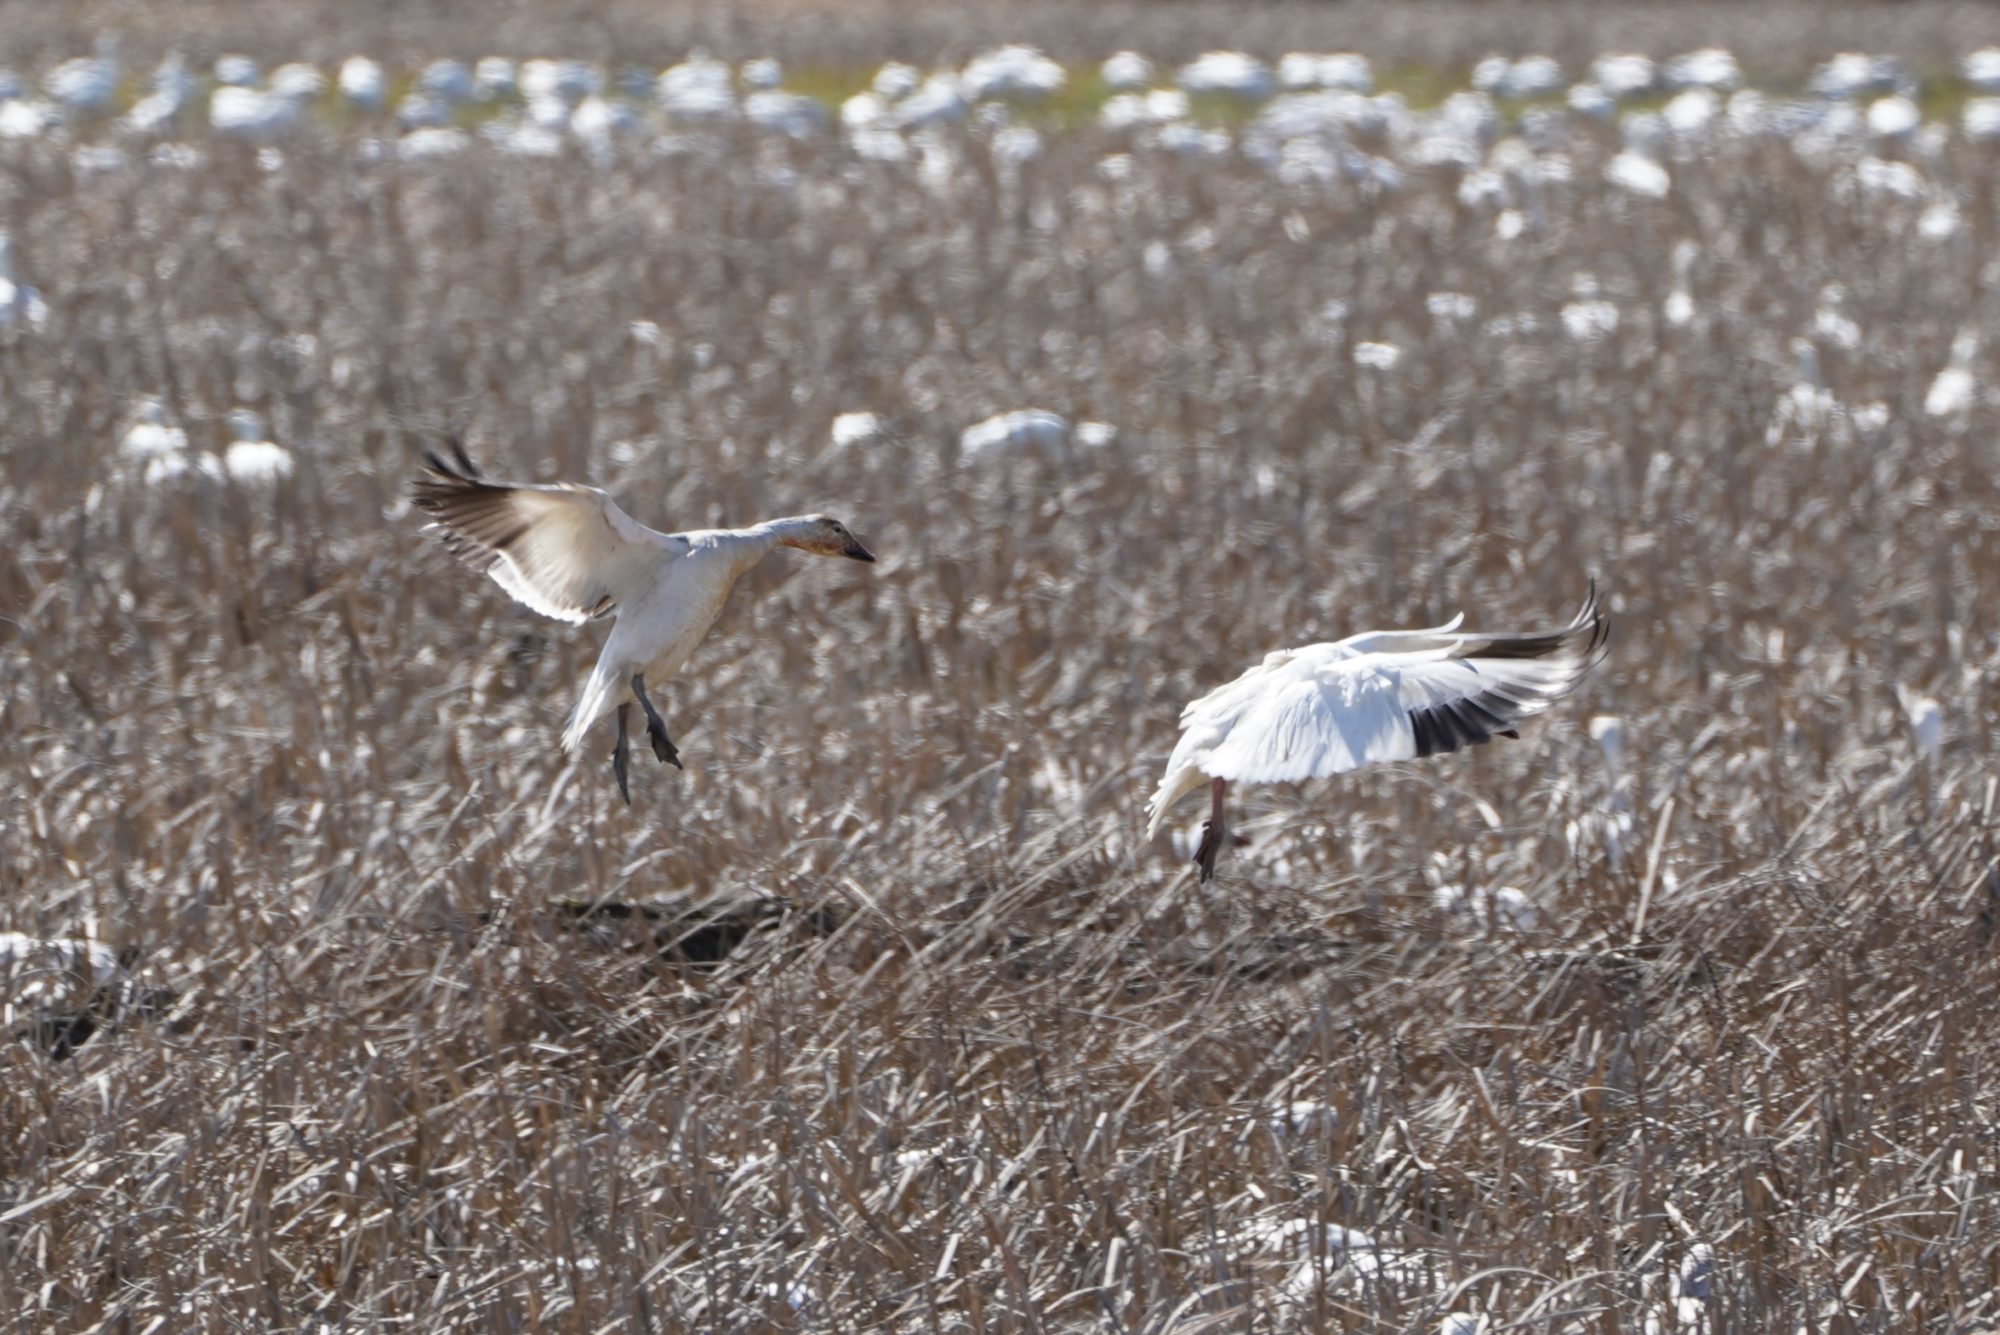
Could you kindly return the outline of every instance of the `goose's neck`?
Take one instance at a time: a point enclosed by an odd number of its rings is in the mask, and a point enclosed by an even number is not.
[[[758,563],[766,555],[779,546],[793,545],[793,540],[804,535],[812,522],[806,516],[770,520],[744,528],[717,530],[706,536],[706,542],[728,549],[734,559],[735,575],[740,576]]]
[[[816,519],[810,516],[799,516],[768,520],[741,531],[760,544],[760,553],[781,546],[793,546],[816,529]]]

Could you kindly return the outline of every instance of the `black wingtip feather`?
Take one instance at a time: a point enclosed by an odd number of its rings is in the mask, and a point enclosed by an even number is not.
[[[1520,702],[1491,691],[1409,712],[1416,755],[1420,758],[1489,742],[1497,736],[1519,739]],[[1604,658],[1609,635],[1609,619],[1603,612],[1594,578],[1583,604],[1569,626],[1557,631],[1500,637],[1479,651],[1479,656],[1494,658],[1528,658],[1549,656],[1581,643],[1577,656],[1581,660],[1572,684]]]
[[[447,441],[458,467],[459,475],[469,480],[481,480],[482,474],[469,458],[464,446],[464,439],[461,433],[455,429],[447,434]]]

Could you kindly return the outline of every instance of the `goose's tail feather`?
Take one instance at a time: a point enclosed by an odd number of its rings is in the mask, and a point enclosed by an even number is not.
[[[617,673],[600,662],[591,674],[565,724],[561,744],[564,753],[574,754],[593,725],[613,708],[616,694],[621,684]]]

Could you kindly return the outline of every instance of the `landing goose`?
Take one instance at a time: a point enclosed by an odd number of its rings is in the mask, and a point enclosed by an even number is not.
[[[657,684],[680,668],[718,619],[734,583],[776,546],[873,563],[875,558],[840,522],[823,515],[774,519],[748,528],[661,533],[632,520],[602,489],[574,483],[536,485],[485,481],[455,440],[453,463],[427,453],[428,469],[413,485],[412,498],[456,554],[488,574],[514,598],[543,615],[575,623],[612,615],[617,621],[564,727],[564,752],[574,752],[592,726],[615,708],[619,730],[611,765],[628,806],[629,715],[635,700],[648,719],[647,736],[658,761],[680,767],[679,754],[645,688],[647,679]]]
[[[1178,800],[1208,785],[1213,803],[1195,859],[1203,883],[1212,877],[1216,855],[1227,836],[1224,808],[1227,783],[1290,781],[1327,777],[1386,761],[1414,759],[1517,734],[1514,727],[1569,691],[1600,656],[1609,629],[1593,586],[1581,609],[1566,627],[1538,632],[1493,634],[1458,630],[1464,616],[1432,629],[1364,633],[1347,639],[1273,652],[1258,666],[1187,706],[1180,717],[1182,734],[1150,805],[1149,839]]]

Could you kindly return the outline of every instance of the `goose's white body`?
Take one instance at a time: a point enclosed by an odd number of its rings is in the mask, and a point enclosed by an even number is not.
[[[13,932],[0,932],[0,1006],[45,1004],[61,999],[74,990],[94,991],[113,985],[125,974],[115,951],[105,944],[79,939],[46,939]]]
[[[631,700],[634,675],[656,684],[679,670],[717,621],[737,580],[777,546],[870,561],[874,559],[839,523],[821,515],[772,520],[746,528],[663,533],[632,520],[602,489],[578,484],[527,485],[483,483],[461,457],[462,472],[434,460],[430,476],[417,485],[416,500],[467,556],[519,602],[544,615],[574,623],[612,614],[616,623],[563,729],[562,747],[573,753],[591,727],[620,704]]]
[[[1567,628],[1531,634],[1485,634],[1458,630],[1463,616],[1431,629],[1364,633],[1343,640],[1272,652],[1259,666],[1186,706],[1180,718],[1182,734],[1150,806],[1149,837],[1157,831],[1176,802],[1214,781],[1273,782],[1329,777],[1381,762],[1408,760],[1484,742],[1543,710],[1574,686],[1596,659],[1607,629],[1593,594]]]
[[[164,455],[179,454],[187,448],[187,435],[184,429],[170,423],[165,407],[157,398],[148,397],[140,400],[133,422],[121,438],[120,453],[132,461],[148,461]]]
[[[564,728],[563,749],[574,751],[590,728],[629,696],[629,679],[636,673],[655,683],[677,673],[719,619],[735,582],[780,543],[782,520],[739,530],[712,530],[662,534],[631,521],[606,496],[607,519],[614,515],[644,535],[629,540],[633,549],[615,557],[621,613]],[[509,590],[532,607],[536,603],[517,589]]]

